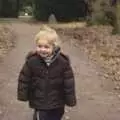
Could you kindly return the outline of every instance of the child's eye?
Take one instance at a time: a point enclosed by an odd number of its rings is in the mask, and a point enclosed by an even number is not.
[[[37,46],[40,48],[43,46],[39,45]]]
[[[47,45],[43,46],[46,48],[51,48]]]
[[[39,48],[42,48],[43,47],[47,49],[50,48],[48,45],[38,45]]]

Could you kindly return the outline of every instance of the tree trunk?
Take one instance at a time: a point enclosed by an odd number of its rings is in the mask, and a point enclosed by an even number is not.
[[[115,9],[116,17],[115,30],[117,33],[120,33],[120,0],[117,0],[117,3]]]

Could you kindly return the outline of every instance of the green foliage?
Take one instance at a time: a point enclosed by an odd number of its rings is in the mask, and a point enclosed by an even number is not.
[[[49,2],[48,0],[34,0],[33,8],[33,12],[34,16],[37,20],[46,21],[47,21],[49,14],[50,10],[49,7],[50,9]]]
[[[19,0],[19,9],[22,10],[27,6],[32,6],[33,2],[33,0]]]
[[[17,17],[18,15],[18,8],[19,10],[18,4],[18,0],[1,0],[0,3],[0,16],[3,17]]]
[[[33,0],[20,0],[19,5],[19,14],[23,16],[25,15],[26,12],[28,15],[33,15]]]
[[[25,14],[26,13],[31,16],[33,15],[33,8],[30,6],[25,6],[20,10],[19,15],[24,16]]]
[[[82,17],[82,18],[86,16],[86,5],[84,1],[85,0],[51,0],[53,1],[47,0],[34,0],[34,15],[36,19],[41,20],[45,20],[45,21],[49,19],[47,18],[51,15],[49,14],[54,14],[56,17],[58,21],[68,21],[79,20],[80,17]]]

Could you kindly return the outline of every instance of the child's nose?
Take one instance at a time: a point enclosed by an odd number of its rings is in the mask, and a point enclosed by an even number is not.
[[[45,47],[41,47],[41,50],[44,51],[46,50]]]

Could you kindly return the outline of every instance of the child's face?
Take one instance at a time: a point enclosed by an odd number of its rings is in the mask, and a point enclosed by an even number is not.
[[[53,46],[49,44],[48,43],[46,40],[39,40],[37,43],[36,49],[38,54],[42,57],[44,58],[50,56],[52,54],[53,50]]]

